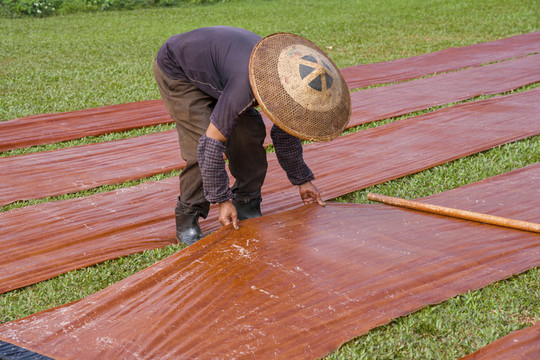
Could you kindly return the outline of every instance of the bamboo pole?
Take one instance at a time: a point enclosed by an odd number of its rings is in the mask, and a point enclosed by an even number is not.
[[[367,195],[368,200],[375,201],[391,205],[442,215],[468,220],[506,227],[514,229],[523,230],[538,233],[540,233],[540,224],[524,221],[511,219],[492,215],[445,207],[436,205],[423,203],[416,201],[409,200],[371,193]]]

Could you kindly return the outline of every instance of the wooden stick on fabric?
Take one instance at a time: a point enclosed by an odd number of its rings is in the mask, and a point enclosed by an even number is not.
[[[540,224],[524,221],[511,219],[492,215],[474,212],[446,207],[393,197],[378,194],[370,193],[367,195],[368,200],[375,201],[391,205],[403,207],[416,210],[468,220],[506,227],[516,229],[540,233]]]

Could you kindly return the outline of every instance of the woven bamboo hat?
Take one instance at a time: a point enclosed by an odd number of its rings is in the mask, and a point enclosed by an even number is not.
[[[249,66],[249,77],[254,94],[260,106],[270,119],[283,130],[301,139],[315,141],[329,141],[340,135],[349,121],[351,110],[351,103],[349,91],[344,79],[339,70],[330,58],[312,42],[299,36],[288,33],[276,33],[265,37],[256,45],[251,54]]]

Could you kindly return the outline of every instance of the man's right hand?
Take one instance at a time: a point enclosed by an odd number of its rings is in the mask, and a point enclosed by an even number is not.
[[[299,186],[300,197],[303,201],[305,205],[316,203],[324,207],[326,204],[322,199],[319,191],[313,183],[309,181]]]
[[[226,225],[232,224],[235,230],[239,230],[239,222],[237,212],[231,200],[230,200],[219,203],[219,222],[224,226],[228,226]]]

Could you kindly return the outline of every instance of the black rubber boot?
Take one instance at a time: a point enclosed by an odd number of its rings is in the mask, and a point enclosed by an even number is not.
[[[246,202],[244,201],[240,201],[233,199],[232,202],[236,209],[239,220],[243,220],[262,216],[260,206],[262,198],[251,200]]]
[[[196,242],[204,237],[198,222],[200,215],[197,213],[184,213],[181,209],[177,208],[175,209],[176,221],[176,238],[179,243],[183,243],[189,246]]]

